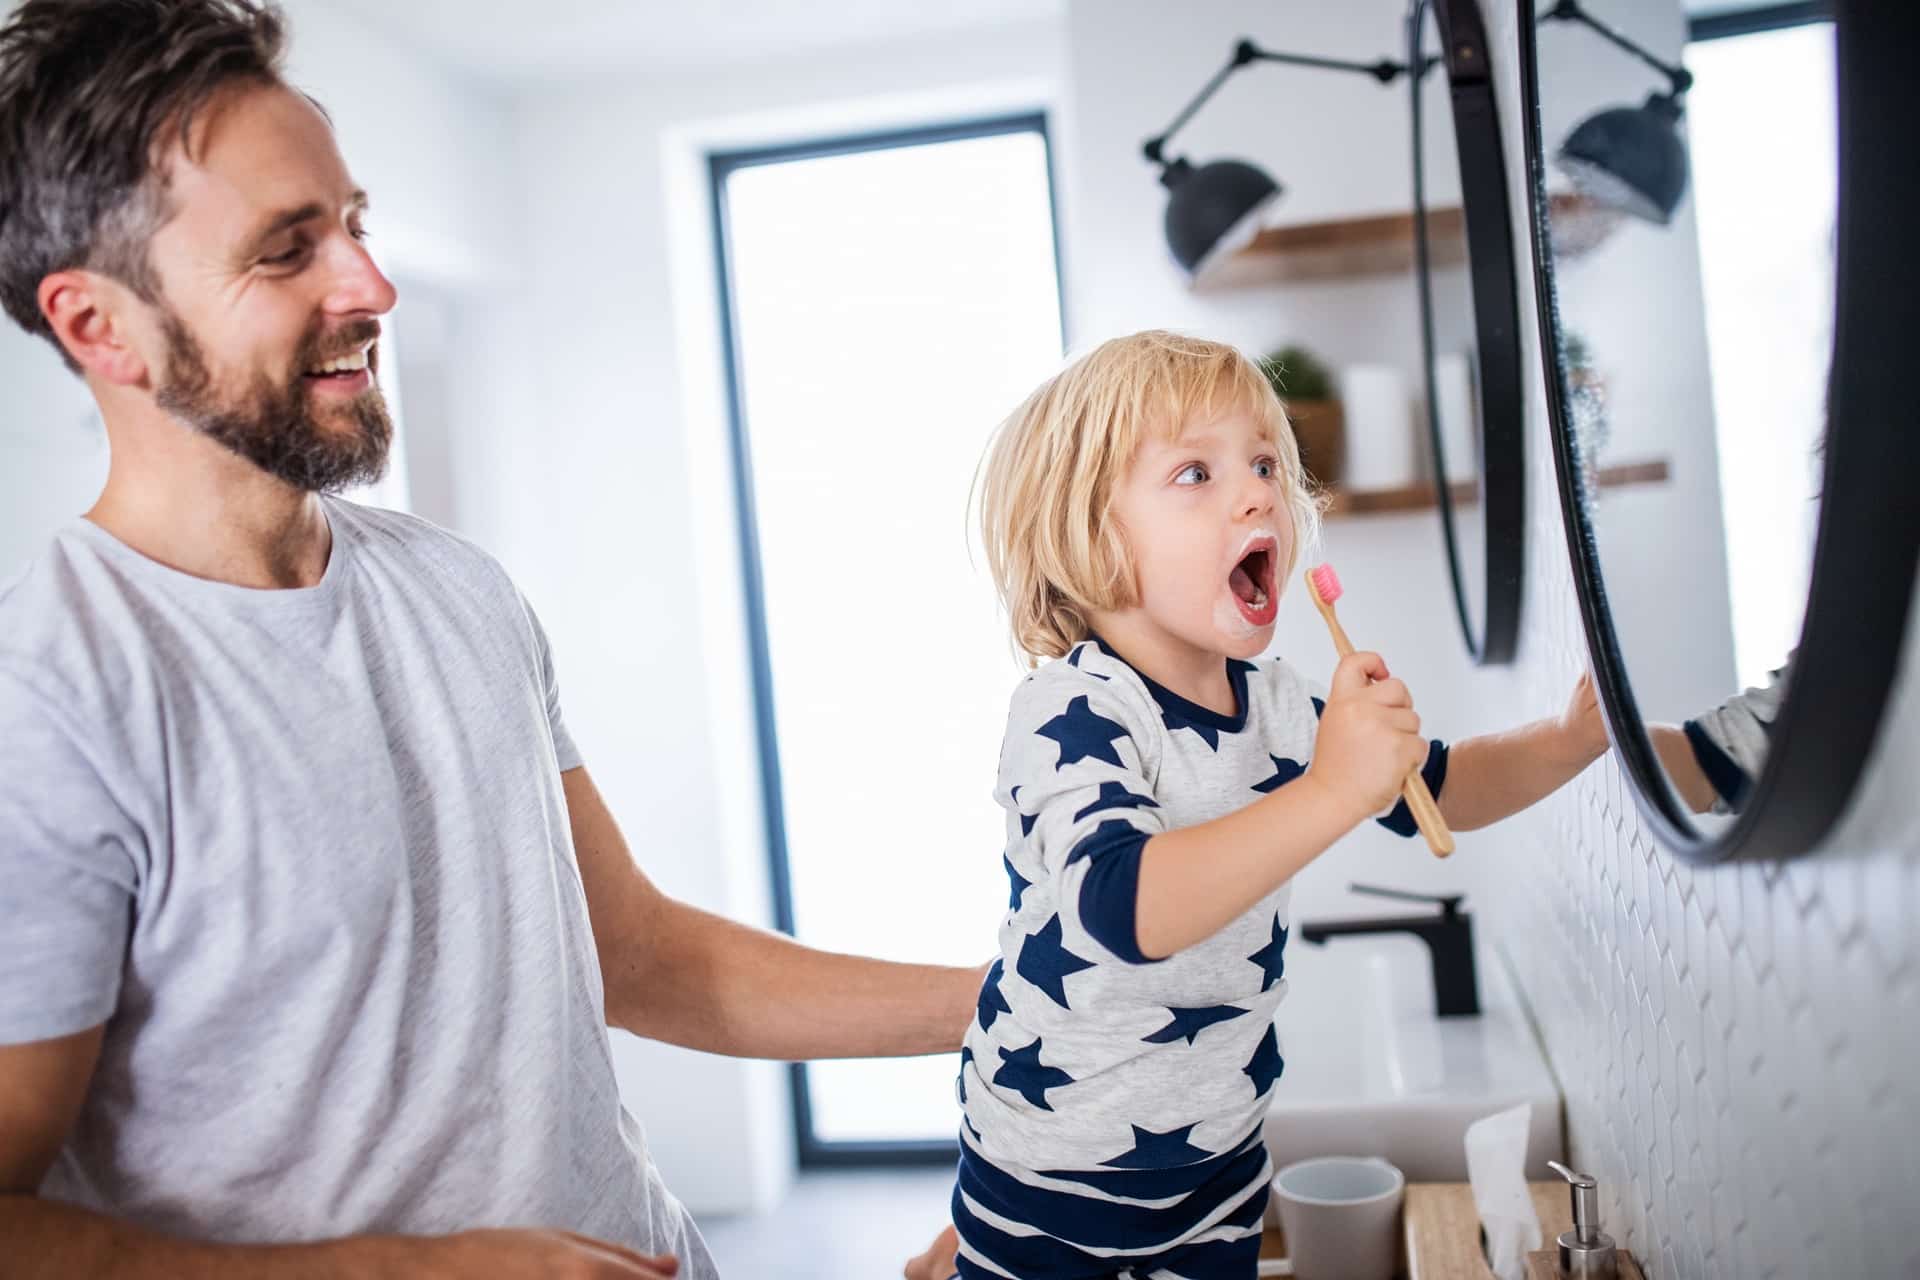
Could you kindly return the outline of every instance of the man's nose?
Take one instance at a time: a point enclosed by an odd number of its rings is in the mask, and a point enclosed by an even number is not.
[[[360,314],[383,315],[393,308],[397,300],[397,289],[376,264],[364,244],[350,237],[344,237],[333,263],[334,274],[326,310],[336,314]]]

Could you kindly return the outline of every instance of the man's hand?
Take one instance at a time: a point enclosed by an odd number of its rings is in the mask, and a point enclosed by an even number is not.
[[[609,1243],[562,1231],[493,1229],[472,1231],[446,1237],[408,1241],[419,1251],[402,1261],[405,1274],[437,1280],[484,1276],[491,1280],[666,1280],[679,1274],[679,1260],[667,1255],[649,1256]]]
[[[903,1272],[904,1280],[951,1280],[957,1273],[957,1231],[949,1223],[940,1232],[926,1251],[906,1263]]]
[[[1321,719],[1308,776],[1341,799],[1356,821],[1387,808],[1400,792],[1408,776],[1423,763],[1430,748],[1420,734],[1420,722],[1405,684],[1392,678],[1379,654],[1361,651],[1341,660],[1335,672]]]

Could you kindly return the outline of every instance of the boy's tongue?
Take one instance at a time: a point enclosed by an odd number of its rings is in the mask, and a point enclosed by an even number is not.
[[[1230,575],[1230,588],[1239,599],[1252,604],[1260,589],[1242,565],[1236,565]]]

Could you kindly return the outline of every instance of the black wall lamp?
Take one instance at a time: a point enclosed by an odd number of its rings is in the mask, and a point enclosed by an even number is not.
[[[1618,106],[1600,111],[1581,122],[1566,139],[1554,160],[1582,191],[1602,205],[1663,225],[1668,224],[1684,193],[1688,177],[1687,153],[1678,133],[1682,99],[1694,80],[1685,67],[1664,63],[1618,31],[1594,18],[1575,0],[1560,0],[1539,19],[1580,22],[1661,73],[1670,82],[1667,92],[1653,92],[1640,107]]]
[[[1245,39],[1239,41],[1228,64],[1218,71],[1163,132],[1142,144],[1146,158],[1161,168],[1160,181],[1170,192],[1164,220],[1166,238],[1174,258],[1187,273],[1196,274],[1205,264],[1244,245],[1259,231],[1259,215],[1283,192],[1280,184],[1257,166],[1238,160],[1219,160],[1195,167],[1183,157],[1165,159],[1165,145],[1237,70],[1257,60],[1364,73],[1386,86],[1409,70],[1406,65],[1386,59],[1370,64],[1264,50]]]

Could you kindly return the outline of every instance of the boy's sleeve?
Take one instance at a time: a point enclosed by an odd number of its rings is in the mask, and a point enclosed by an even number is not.
[[[1434,739],[1429,742],[1428,755],[1421,768],[1421,773],[1437,803],[1446,777],[1449,747],[1443,740]],[[1375,822],[1403,838],[1418,835],[1418,826],[1405,799],[1401,796],[1385,814],[1376,815]],[[1324,712],[1327,692],[1325,686],[1310,682],[1310,695],[1316,722]]]
[[[26,1043],[78,1033],[105,1022],[116,1006],[139,881],[135,849],[144,848],[144,839],[51,705],[0,670],[0,1044]]]
[[[1797,649],[1783,666],[1772,671],[1765,686],[1749,688],[1713,710],[1685,722],[1683,730],[1699,766],[1716,793],[1712,812],[1723,815],[1740,813],[1750,798],[1753,782],[1763,768],[1770,746],[1772,726],[1784,697]]]
[[[1118,958],[1133,963],[1149,962],[1138,946],[1135,923],[1140,858],[1147,839],[1165,830],[1164,812],[1153,797],[1143,757],[1151,728],[1110,683],[1092,675],[1060,680],[1037,678],[1020,687],[1010,714],[999,785],[1000,799],[1017,812],[1027,852],[1053,886],[1064,926],[1083,932]]]

